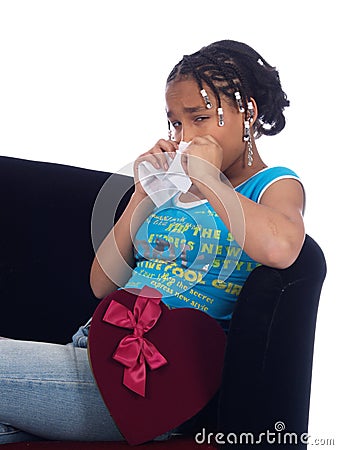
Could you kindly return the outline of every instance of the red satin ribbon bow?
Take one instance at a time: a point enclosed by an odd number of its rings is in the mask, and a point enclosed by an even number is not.
[[[154,345],[143,336],[148,331],[155,325],[161,314],[160,298],[157,290],[145,286],[141,291],[135,302],[133,312],[123,305],[113,300],[111,302],[103,318],[104,321],[116,326],[124,328],[133,329],[133,333],[122,338],[112,358],[125,365],[123,381],[124,385],[141,396],[145,397],[146,373],[146,363],[152,371],[164,365],[168,362]]]

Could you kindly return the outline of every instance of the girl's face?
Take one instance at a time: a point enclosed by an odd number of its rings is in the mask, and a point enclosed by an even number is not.
[[[189,143],[194,137],[210,135],[216,139],[223,150],[223,162],[221,170],[224,172],[234,164],[238,163],[242,166],[244,152],[246,147],[243,141],[243,126],[244,116],[238,110],[222,99],[222,105],[224,116],[224,126],[218,126],[217,102],[210,88],[205,87],[213,107],[207,110],[204,100],[201,95],[196,81],[189,78],[168,83],[166,91],[166,103],[167,115],[174,133],[174,138],[178,143],[182,140]]]

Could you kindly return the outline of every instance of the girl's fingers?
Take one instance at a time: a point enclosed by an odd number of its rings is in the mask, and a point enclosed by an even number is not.
[[[141,155],[138,159],[138,165],[142,161],[147,161],[151,163],[156,169],[160,169],[167,170],[169,166],[168,167],[167,155],[172,158],[173,158],[178,147],[177,143],[173,141],[160,140],[151,150]]]
[[[159,158],[160,166],[165,170],[169,169],[168,168],[168,164],[167,155],[172,159],[174,158],[176,151],[178,148],[178,143],[174,141],[170,141],[164,140],[163,139],[159,141],[151,151],[155,153],[157,158]]]
[[[149,162],[157,169],[163,168],[163,162],[162,162],[160,157],[156,154],[149,153],[143,156],[145,157],[141,160]]]
[[[168,140],[160,140],[155,147],[158,145],[160,148],[162,152],[167,152],[172,159],[175,157],[175,154],[178,149],[179,145],[176,141]]]

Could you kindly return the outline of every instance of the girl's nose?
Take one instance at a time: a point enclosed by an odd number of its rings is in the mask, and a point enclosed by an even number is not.
[[[189,142],[194,138],[194,134],[192,130],[188,127],[187,126],[183,127],[182,125],[182,129],[180,135],[181,140],[185,142]]]

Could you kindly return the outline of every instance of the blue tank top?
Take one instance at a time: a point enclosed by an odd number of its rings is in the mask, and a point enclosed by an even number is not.
[[[245,281],[252,270],[260,264],[243,251],[214,209],[207,200],[189,203],[181,203],[178,195],[154,211],[141,226],[135,236],[134,251],[136,266],[125,287],[141,289],[145,284],[161,292],[163,302],[170,308],[188,307],[198,309],[221,321],[230,320],[237,299]],[[281,179],[291,178],[300,179],[292,170],[282,167],[265,168],[235,188],[237,192],[258,203],[269,185]]]

